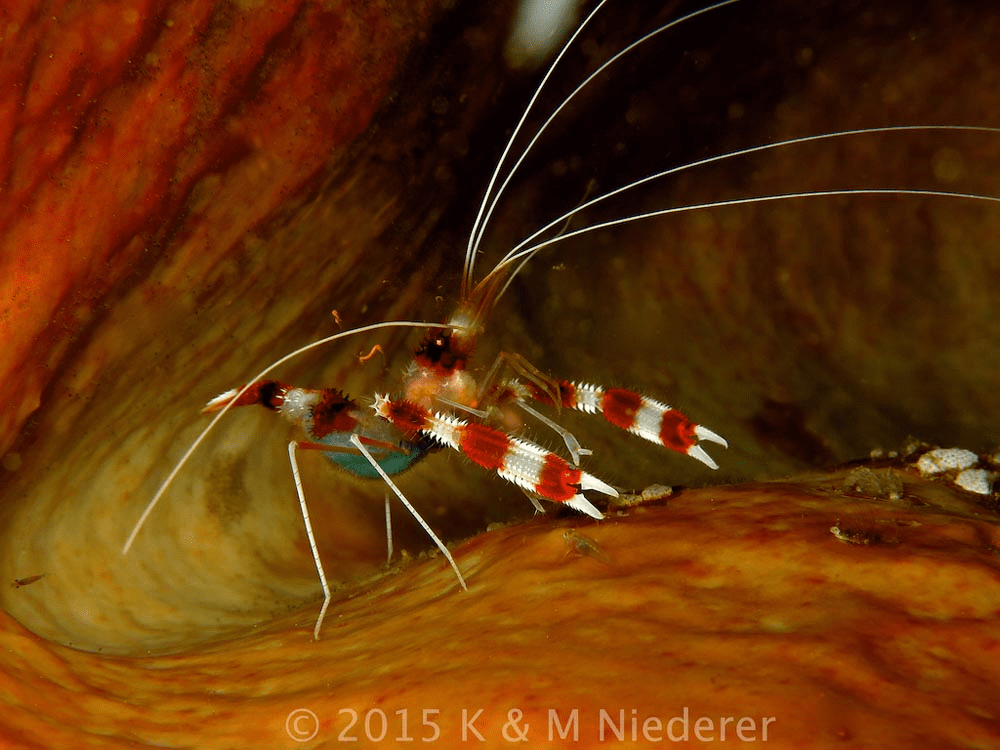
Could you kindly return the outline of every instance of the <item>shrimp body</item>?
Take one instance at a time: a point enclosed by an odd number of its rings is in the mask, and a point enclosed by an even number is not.
[[[480,466],[522,489],[538,511],[543,510],[540,499],[567,506],[598,520],[604,514],[583,493],[592,491],[616,498],[616,488],[580,467],[581,458],[589,454],[570,432],[529,404],[529,400],[560,409],[565,405],[592,413],[599,410],[611,424],[650,438],[651,420],[660,419],[659,436],[671,424],[673,437],[659,440],[661,445],[688,453],[713,469],[718,466],[697,443],[703,439],[726,445],[722,438],[655,400],[614,388],[605,393],[596,386],[579,387],[579,398],[572,402],[570,381],[555,380],[515,353],[502,353],[480,379],[471,367],[476,344],[495,305],[526,262],[553,240],[535,241],[544,228],[511,251],[481,279],[474,277],[478,247],[497,201],[526,154],[526,149],[497,188],[499,175],[512,144],[537,96],[537,90],[503,153],[489,184],[469,238],[457,311],[444,325],[409,322],[378,324],[336,334],[282,357],[240,389],[232,389],[209,401],[203,410],[217,415],[177,463],[146,508],[122,549],[125,554],[154,506],[206,434],[230,408],[257,405],[276,412],[300,428],[304,439],[288,443],[288,454],[304,524],[325,599],[313,633],[317,638],[331,595],[314,536],[297,463],[298,449],[321,452],[339,468],[363,479],[381,479],[417,520],[450,564],[462,588],[467,584],[450,553],[392,480],[440,447],[455,449]],[[305,388],[267,379],[271,372],[292,357],[352,333],[396,325],[427,329],[400,381],[400,398],[376,394],[371,411],[335,388]],[[571,461],[497,425],[517,424],[525,413],[562,436]],[[583,21],[551,66],[539,89],[588,21]],[[386,502],[390,555],[393,546]],[[587,19],[592,18],[608,0],[602,0]]]
[[[455,560],[394,482],[394,478],[441,448],[456,450],[481,467],[522,489],[538,510],[543,510],[539,500],[567,506],[597,520],[604,514],[587,493],[616,497],[619,489],[581,467],[582,459],[591,454],[556,420],[564,408],[600,417],[609,425],[664,448],[687,455],[716,470],[719,465],[704,447],[709,443],[728,448],[726,439],[659,399],[629,390],[555,377],[539,369],[515,352],[502,352],[490,367],[477,365],[474,354],[495,306],[524,266],[544,249],[586,233],[668,214],[751,203],[864,195],[919,195],[997,202],[997,197],[938,190],[876,187],[790,192],[655,209],[569,230],[571,221],[580,212],[666,176],[722,160],[798,144],[909,130],[957,130],[997,133],[1000,129],[983,127],[899,125],[808,135],[746,148],[660,171],[588,199],[521,240],[481,277],[476,272],[482,240],[499,201],[517,170],[548,125],[589,82],[644,41],[691,18],[740,1],[721,0],[668,23],[630,44],[596,69],[551,113],[518,157],[511,149],[539,93],[564,54],[590,20],[610,0],[601,0],[570,38],[549,69],[512,134],[485,191],[466,249],[456,312],[446,322],[392,321],[345,331],[313,343],[279,359],[239,389],[233,389],[211,400],[204,409],[217,415],[167,477],[137,523],[122,552],[127,551],[150,511],[206,434],[230,407],[257,405],[276,411],[301,429],[303,439],[289,442],[288,452],[299,503],[325,599],[313,633],[317,637],[331,597],[309,518],[296,457],[299,448],[322,453],[341,469],[364,479],[380,479],[414,516],[450,564],[461,587],[467,586]],[[395,326],[421,328],[424,332],[408,368],[399,377],[395,392],[357,401],[334,388],[303,388],[268,379],[272,371],[294,356],[350,335]],[[561,436],[569,459],[511,431],[526,416]]]
[[[394,476],[410,468],[426,456],[434,447],[428,440],[409,441],[395,436],[389,426],[383,420],[369,418],[360,426],[365,436],[390,444],[392,448],[372,448],[371,452],[376,462],[387,474]],[[365,457],[354,451],[349,437],[342,433],[333,433],[318,441],[322,444],[342,449],[337,452],[324,451],[323,455],[343,470],[363,479],[380,479],[380,474]]]
[[[404,375],[402,388],[406,400],[433,409],[437,399],[475,407],[478,400],[479,389],[473,376],[468,370],[468,363],[473,351],[477,334],[473,330],[460,328],[461,322],[453,324],[454,328],[434,328],[429,331],[414,353],[413,361]]]
[[[211,400],[203,409],[203,413],[217,412],[226,406],[260,405],[277,412],[300,428],[310,442],[306,444],[320,451],[325,446],[336,449],[322,454],[341,468],[360,478],[378,479],[381,475],[371,462],[357,451],[350,439],[352,435],[363,435],[377,464],[389,475],[401,473],[423,458],[433,445],[427,440],[408,441],[389,423],[360,408],[354,401],[336,389],[308,389],[295,387],[276,381],[258,381],[237,398],[237,390],[229,391]]]

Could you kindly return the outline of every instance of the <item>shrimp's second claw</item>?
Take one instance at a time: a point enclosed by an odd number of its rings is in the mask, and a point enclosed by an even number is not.
[[[211,399],[202,409],[202,413],[215,413],[230,405],[234,407],[250,405],[261,405],[273,410],[279,409],[284,401],[285,395],[292,387],[274,380],[260,380],[252,383],[242,388],[231,389]]]
[[[562,406],[591,414],[599,413],[609,423],[651,442],[695,458],[713,469],[718,469],[718,465],[696,441],[701,440],[717,443],[728,448],[728,442],[712,430],[694,423],[677,409],[641,394],[621,388],[607,388],[591,384],[561,380],[557,382]],[[548,397],[530,382],[524,385],[524,395],[544,402]],[[574,462],[579,459],[574,453]]]

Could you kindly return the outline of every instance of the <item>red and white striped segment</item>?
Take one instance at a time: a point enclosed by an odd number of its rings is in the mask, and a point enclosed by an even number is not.
[[[698,459],[714,470],[719,466],[698,443],[699,440],[714,442],[728,448],[728,442],[712,430],[694,423],[679,411],[667,405],[632,391],[616,388],[605,389],[597,385],[559,381],[562,406],[590,413],[601,413],[608,422],[650,441]]]
[[[356,403],[337,389],[307,389],[294,387],[278,381],[263,380],[253,382],[242,389],[234,388],[210,400],[202,410],[203,414],[217,412],[228,406],[237,407],[256,404],[277,411],[290,421],[302,428],[311,439],[321,439],[333,433],[352,433],[359,423]]]
[[[487,425],[467,422],[452,416],[433,412],[407,401],[393,402],[386,396],[376,394],[373,408],[376,413],[409,435],[420,431],[443,444],[463,453],[474,462],[485,468],[496,471],[498,475],[524,489],[550,501],[562,503],[599,520],[603,514],[580,493],[584,490],[595,490],[614,497],[619,496],[615,489],[593,476],[569,464],[559,456],[528,441],[516,438]]]

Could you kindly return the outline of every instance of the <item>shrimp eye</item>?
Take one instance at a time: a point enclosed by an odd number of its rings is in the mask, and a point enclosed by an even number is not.
[[[453,346],[452,332],[447,329],[436,329],[431,331],[416,350],[414,357],[418,364],[423,367],[432,369],[446,374],[456,370],[464,369],[468,354],[467,352],[457,351]]]
[[[450,354],[450,331],[436,330],[430,333],[421,343],[415,353],[415,356],[431,365],[438,364]]]

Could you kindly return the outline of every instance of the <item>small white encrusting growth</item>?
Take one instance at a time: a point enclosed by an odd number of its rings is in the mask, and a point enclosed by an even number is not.
[[[919,470],[923,476],[941,473],[946,471],[967,469],[976,463],[979,459],[977,454],[968,450],[956,448],[947,449],[939,448],[930,451],[921,456],[917,464]]]
[[[956,448],[947,449],[939,448],[927,452],[918,459],[917,466],[923,477],[946,474],[957,485],[967,491],[982,495],[991,495],[993,491],[993,481],[997,474],[986,468],[972,468],[980,462],[980,456],[972,451]],[[987,456],[986,461],[991,461]]]
[[[992,485],[988,471],[984,469],[966,469],[958,474],[955,480],[957,485],[970,492],[983,495],[989,495],[992,491]]]

